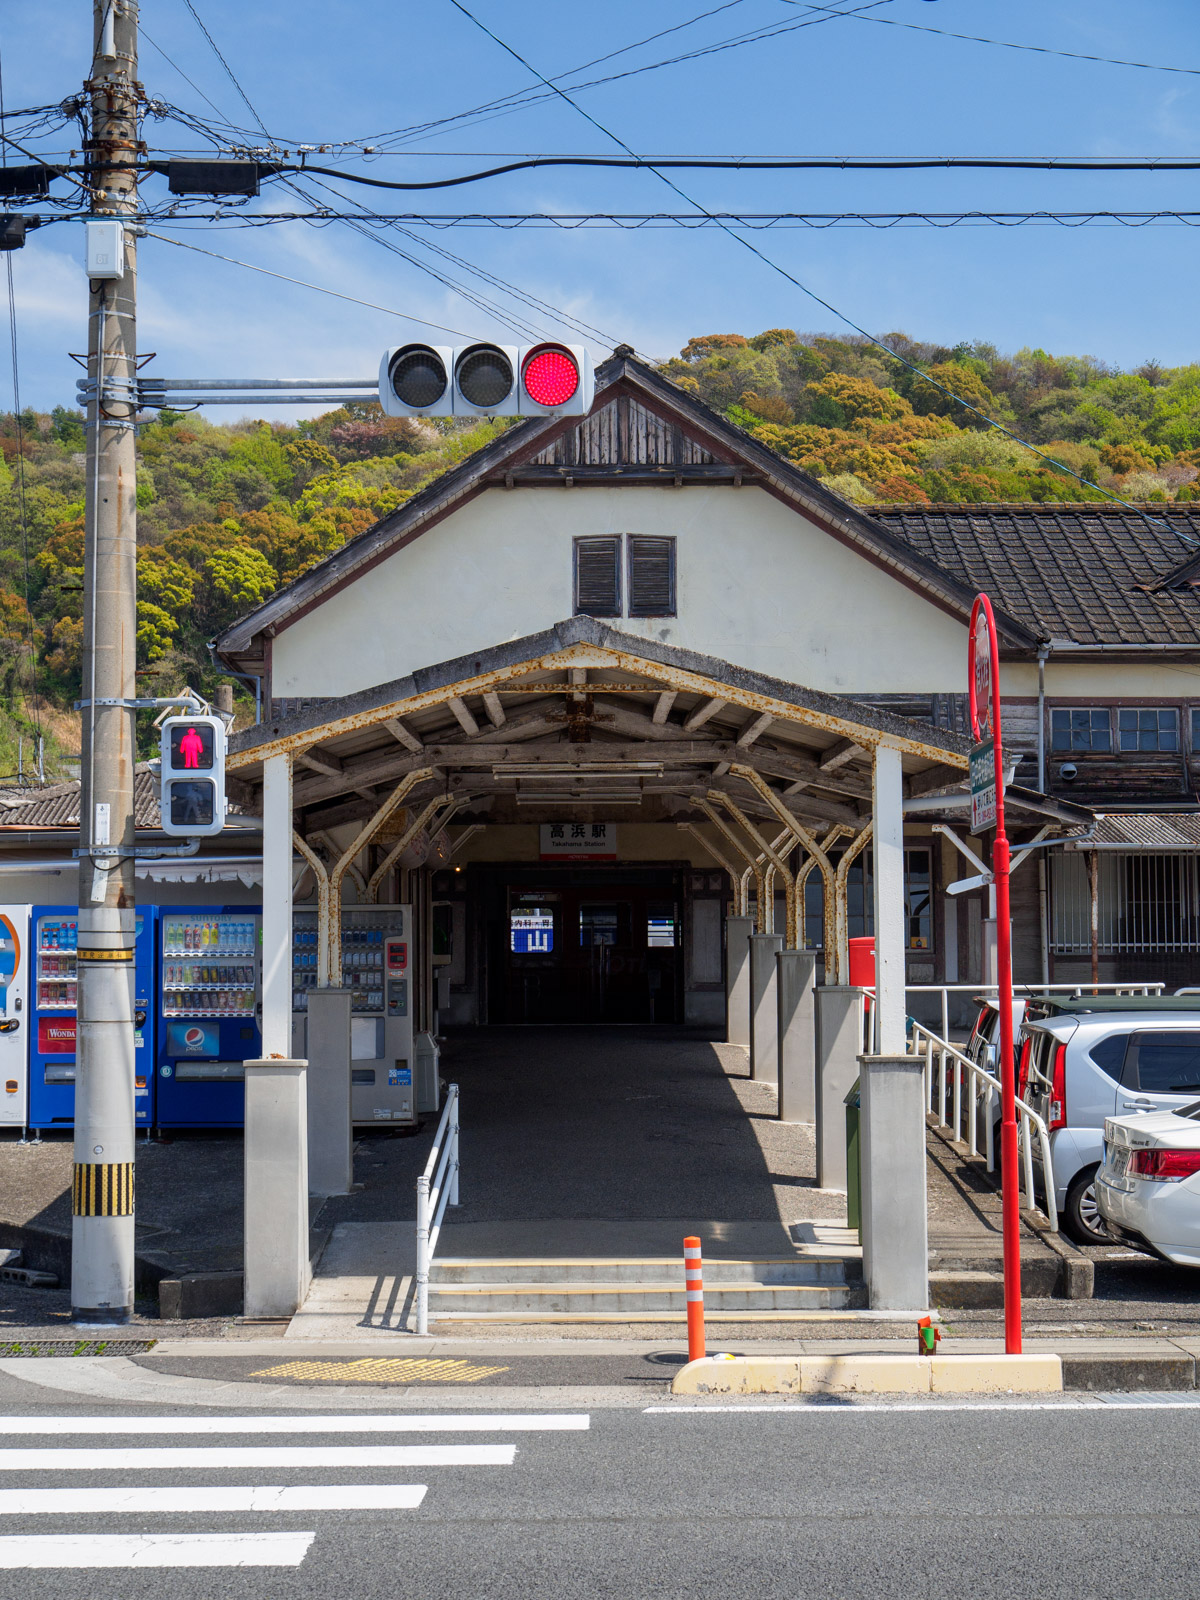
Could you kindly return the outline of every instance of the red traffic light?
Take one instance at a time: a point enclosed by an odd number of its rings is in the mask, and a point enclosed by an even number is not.
[[[525,390],[531,400],[539,406],[554,407],[564,405],[575,395],[580,383],[579,367],[570,353],[560,345],[545,345],[534,349],[526,358],[522,370],[522,379]]]

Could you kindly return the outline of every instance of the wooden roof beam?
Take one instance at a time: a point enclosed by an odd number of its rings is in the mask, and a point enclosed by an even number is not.
[[[415,753],[420,753],[423,747],[422,740],[415,735],[398,719],[392,718],[384,721],[381,725],[387,729],[404,747]]]
[[[446,702],[468,737],[476,737],[481,731],[478,722],[462,698],[458,697],[452,697]]]
[[[506,718],[506,714],[498,694],[493,691],[484,692],[482,697],[485,709],[492,726],[497,729],[504,725]]]
[[[684,732],[691,732],[701,727],[726,706],[729,702],[725,699],[713,697],[693,709],[684,720],[683,726]]]
[[[677,697],[678,691],[664,691],[658,695],[651,720],[655,724],[660,725],[666,723],[671,709]]]
[[[736,742],[739,748],[749,748],[771,725],[776,720],[773,713],[763,713],[746,724],[737,737]]]
[[[865,754],[862,746],[850,740],[842,740],[823,753],[819,760],[819,765],[822,771],[827,773],[834,772],[856,758]]]

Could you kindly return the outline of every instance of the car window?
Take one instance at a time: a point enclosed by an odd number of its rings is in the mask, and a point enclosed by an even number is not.
[[[1126,1032],[1108,1036],[1098,1041],[1088,1049],[1089,1058],[1108,1075],[1116,1081],[1120,1081],[1128,1043],[1131,1035]]]
[[[1200,1090],[1200,1030],[1178,1030],[1174,1031],[1148,1031],[1133,1035],[1138,1089],[1148,1093],[1190,1093]]]

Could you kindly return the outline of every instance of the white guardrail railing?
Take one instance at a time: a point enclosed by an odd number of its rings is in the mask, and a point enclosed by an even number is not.
[[[428,1297],[429,1271],[447,1204],[459,1205],[459,1089],[457,1084],[449,1084],[447,1091],[447,1099],[425,1170],[417,1182],[417,1251],[415,1287],[416,1331],[419,1335],[428,1335]]]
[[[1001,1081],[969,1058],[958,1048],[910,1018],[909,1032],[914,1054],[925,1056],[926,1106],[941,1126],[950,1130],[954,1139],[966,1144],[971,1155],[978,1155],[981,1124],[988,1169],[996,1170],[995,1129],[1001,1110]],[[1042,1117],[1018,1095],[1015,1100],[1018,1129],[1018,1152],[1027,1208],[1043,1210],[1053,1231],[1058,1232],[1056,1194],[1048,1127]],[[1045,1204],[1039,1208],[1034,1181],[1034,1140],[1040,1153]]]
[[[995,1131],[1001,1111],[1001,1081],[947,1039],[909,1016],[905,1022],[911,1053],[925,1056],[925,1107],[955,1139],[966,1144],[971,1155],[980,1154],[980,1128],[989,1172],[996,1169]],[[1018,1151],[1027,1208],[1043,1210],[1053,1231],[1058,1232],[1057,1204],[1048,1127],[1043,1118],[1018,1095],[1015,1104],[1018,1127]],[[941,993],[943,1020],[947,1017],[949,993],[988,994],[994,985],[907,985],[906,996],[915,993]],[[875,991],[864,989],[863,1053],[876,1050]],[[1034,1139],[1041,1159],[1045,1205],[1039,1207],[1034,1180]],[[1158,993],[1162,984],[1107,986],[1106,992]],[[1053,992],[1082,993],[1080,985],[1058,985]],[[1030,987],[1015,993],[1015,999],[1049,990]]]

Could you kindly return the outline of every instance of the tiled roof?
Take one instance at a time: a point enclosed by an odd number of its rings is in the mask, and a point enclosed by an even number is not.
[[[1194,506],[1154,505],[1146,508],[1152,523],[1131,512],[1098,504],[1008,504],[902,505],[863,508],[873,521],[966,586],[987,592],[995,603],[1041,638],[1109,646],[1153,644],[1195,646],[1200,643],[1200,600],[1191,586],[1150,592],[1154,585],[1197,556],[1200,545],[1200,501]]]
[[[0,830],[12,828],[78,828],[80,807],[80,783],[76,780],[51,786],[28,796],[0,812]],[[148,769],[141,767],[135,773],[134,797],[135,803],[135,826],[139,828],[157,828],[160,824],[157,787]]]
[[[50,829],[78,828],[79,822],[80,800],[80,783],[76,780],[25,794],[13,804],[3,806],[0,801],[0,834],[9,829],[45,828]],[[139,829],[158,829],[161,821],[156,782],[146,765],[136,768],[134,789],[135,827]],[[229,809],[231,815],[238,814],[241,808],[231,801]]]

